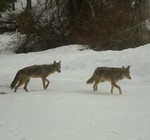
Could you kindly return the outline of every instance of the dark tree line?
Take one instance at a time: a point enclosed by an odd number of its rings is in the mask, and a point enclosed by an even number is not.
[[[131,47],[136,47],[140,45],[142,45],[146,43],[149,43],[150,39],[149,37],[150,33],[147,29],[146,21],[148,21],[150,12],[149,9],[149,1],[147,0],[110,0],[73,0],[69,0],[69,14],[71,22],[73,29],[71,38],[74,43],[79,43],[88,44],[96,50],[104,50],[109,49],[120,50]]]
[[[25,34],[25,36],[19,44],[19,48],[16,52],[21,52],[38,51],[70,44],[85,44],[92,48],[96,50],[109,50],[107,49],[116,50],[121,50],[127,48],[131,48],[139,46],[150,42],[150,31],[149,26],[150,4],[149,0],[41,0],[37,0],[37,5],[32,7],[32,0],[26,0],[27,4],[24,10],[17,18],[18,31],[22,34]]]

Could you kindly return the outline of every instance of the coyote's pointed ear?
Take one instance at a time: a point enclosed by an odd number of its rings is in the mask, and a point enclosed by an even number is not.
[[[124,65],[123,67],[122,65],[122,69],[125,69]]]
[[[56,62],[55,60],[53,64],[56,64]]]
[[[61,64],[61,61],[57,62],[60,64]]]
[[[130,68],[130,64],[129,66],[125,69],[129,69]]]

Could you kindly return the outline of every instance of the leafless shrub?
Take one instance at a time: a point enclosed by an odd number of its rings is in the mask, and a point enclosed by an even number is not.
[[[150,41],[149,35],[149,31],[147,30],[145,25],[146,19],[149,19],[149,11],[148,13],[149,2],[146,0],[129,0],[131,1],[125,0],[124,1],[118,0],[113,1],[107,0],[79,0],[73,1],[75,0],[69,0],[71,8],[69,9],[70,13],[70,20],[72,27],[72,32],[71,41],[74,43],[89,44],[89,46],[96,50],[106,50],[110,49],[117,50],[121,50],[127,48],[131,48],[139,46],[144,44]]]
[[[18,20],[19,32],[26,35],[24,40],[17,52],[24,52],[44,50],[57,47],[64,45],[71,44],[84,44],[89,45],[92,49],[99,50],[109,50],[107,49],[119,50],[136,47],[150,42],[150,38],[149,19],[149,4],[148,0],[42,0],[38,0],[38,4],[34,7],[26,8],[24,12],[19,16]]]
[[[25,39],[23,44],[21,45],[17,51],[18,53],[25,52],[34,51],[45,50],[50,48],[54,48],[60,46],[65,45],[69,43],[69,38],[68,31],[69,33],[68,26],[68,22],[66,16],[66,5],[63,0],[39,1],[41,0],[39,0],[37,5],[31,9],[29,10],[25,10],[20,16],[20,17],[18,21],[19,25],[23,25],[19,27],[19,32],[23,34],[26,34],[26,39]]]

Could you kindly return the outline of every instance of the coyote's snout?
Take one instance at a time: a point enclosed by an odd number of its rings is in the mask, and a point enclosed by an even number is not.
[[[43,87],[45,90],[48,86],[50,82],[47,78],[49,75],[57,71],[58,72],[60,73],[61,71],[61,61],[57,63],[55,60],[53,64],[51,64],[35,65],[27,67],[24,68],[18,71],[12,83],[11,84],[11,89],[15,88],[14,92],[16,92],[19,87],[24,84],[24,90],[28,92],[27,86],[30,80],[30,78],[41,78],[43,83]]]
[[[118,88],[120,94],[122,94],[122,92],[120,86],[119,87],[116,83],[120,80],[125,79],[123,78],[131,79],[130,75],[130,71],[129,70],[130,66],[126,67],[125,69],[124,65],[122,68],[118,68],[104,67],[97,67],[94,72],[92,76],[88,81],[87,79],[87,84],[92,84],[94,81],[93,90],[96,91],[98,90],[98,84],[101,82],[107,81],[111,82],[111,93],[113,93],[113,89],[114,87]]]

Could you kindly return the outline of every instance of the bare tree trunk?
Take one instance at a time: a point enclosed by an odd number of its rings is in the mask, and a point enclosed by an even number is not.
[[[12,2],[12,11],[16,10],[15,9],[15,2]]]
[[[32,8],[32,0],[27,0],[26,10],[31,10]]]

